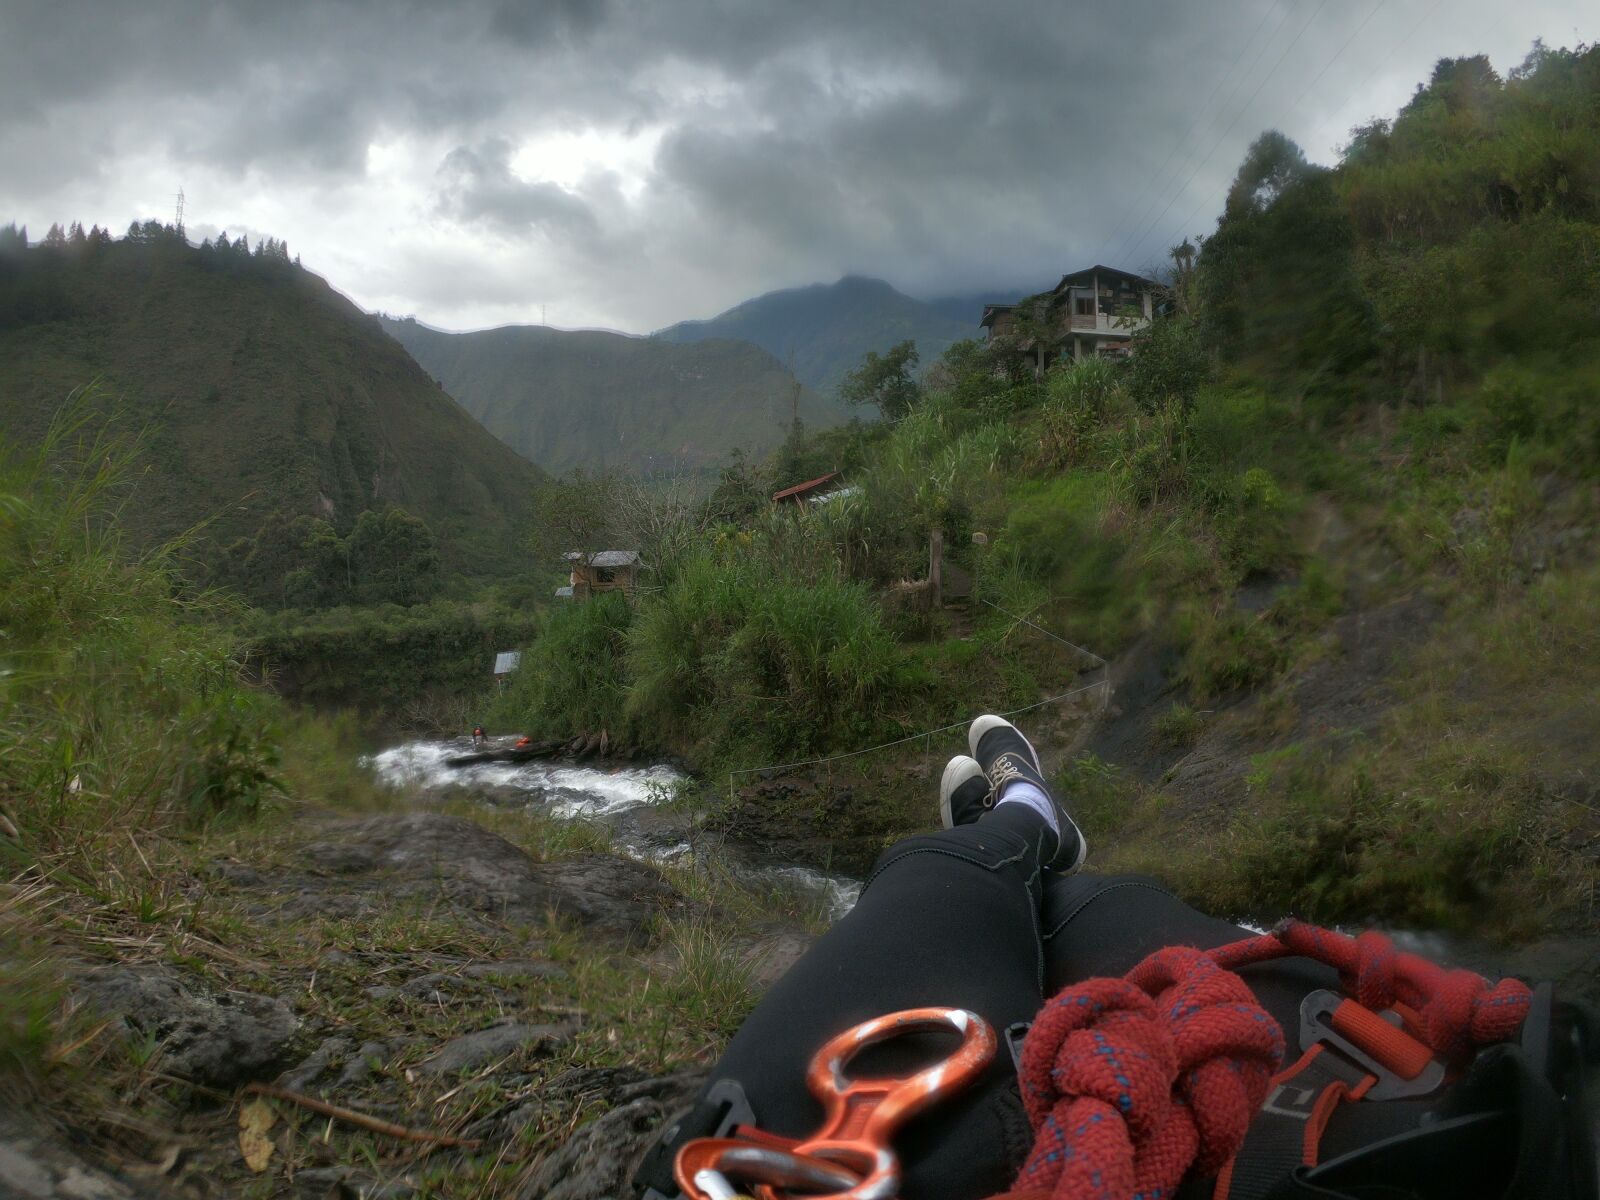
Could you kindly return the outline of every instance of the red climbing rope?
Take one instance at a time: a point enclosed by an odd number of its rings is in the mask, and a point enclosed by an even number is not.
[[[1416,1011],[1422,1040],[1448,1062],[1458,1062],[1469,1049],[1513,1037],[1528,1010],[1531,993],[1524,983],[1507,979],[1492,986],[1471,971],[1446,970],[1416,955],[1398,951],[1383,934],[1369,932],[1353,937],[1290,920],[1272,932],[1207,951],[1172,946],[1152,954],[1121,979],[1093,979],[1062,990],[1043,1007],[1025,1041],[1020,1076],[1023,1099],[1035,1131],[1035,1144],[1011,1191],[994,1200],[1116,1200],[1173,1194],[1185,1175],[1212,1176],[1236,1153],[1284,1055],[1284,1034],[1234,971],[1243,966],[1289,956],[1309,957],[1338,969],[1346,991],[1373,1011],[1404,1005]]]

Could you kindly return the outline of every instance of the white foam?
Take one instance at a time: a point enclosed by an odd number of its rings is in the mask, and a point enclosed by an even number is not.
[[[417,741],[394,747],[361,760],[374,771],[380,781],[391,786],[436,789],[467,787],[508,789],[547,799],[551,813],[566,818],[600,816],[657,803],[684,776],[667,766],[658,764],[640,768],[621,768],[610,771],[536,761],[521,763],[479,763],[457,767],[447,765],[447,759],[471,753],[470,745],[462,741]]]
[[[686,777],[664,764],[608,770],[538,761],[523,763],[479,763],[457,767],[446,764],[448,759],[473,753],[469,740],[409,742],[360,759],[387,786],[444,790],[461,787],[525,792],[530,803],[539,803],[555,816],[565,819],[597,818],[657,804],[669,796],[674,785]],[[858,881],[829,875],[801,866],[775,866],[729,863],[734,873],[754,884],[781,884],[820,897],[831,919],[840,918],[854,906],[863,885]],[[631,857],[658,864],[680,862],[694,852],[687,841],[670,846],[648,845],[619,836],[615,848]],[[509,748],[510,739],[497,739],[490,743],[497,749]]]

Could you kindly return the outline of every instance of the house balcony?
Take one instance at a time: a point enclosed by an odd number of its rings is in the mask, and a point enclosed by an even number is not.
[[[1068,329],[1073,334],[1095,334],[1122,337],[1127,337],[1149,324],[1148,318],[1142,316],[1134,317],[1118,317],[1103,313],[1093,315],[1073,315],[1069,318]]]

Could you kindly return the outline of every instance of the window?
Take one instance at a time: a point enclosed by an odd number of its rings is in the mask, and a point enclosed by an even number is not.
[[[1079,297],[1075,299],[1075,306],[1074,311],[1077,316],[1095,316],[1094,298],[1090,297]]]
[[[611,568],[595,568],[595,582],[604,584],[615,582],[615,571]]]

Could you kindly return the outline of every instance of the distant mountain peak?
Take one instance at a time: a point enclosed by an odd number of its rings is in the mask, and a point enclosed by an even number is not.
[[[979,314],[966,323],[902,293],[885,280],[848,273],[831,284],[822,283],[770,292],[742,303],[710,319],[682,322],[659,331],[655,336],[669,342],[688,343],[717,338],[739,339],[760,346],[790,368],[804,384],[828,394],[835,393],[843,376],[869,352],[883,352],[905,339],[914,341],[924,364],[937,359],[950,344],[973,335]]]

